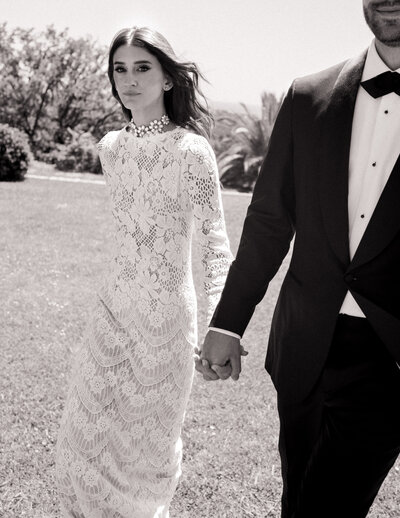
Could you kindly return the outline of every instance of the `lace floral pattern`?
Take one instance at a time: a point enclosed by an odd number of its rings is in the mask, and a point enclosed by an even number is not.
[[[157,344],[173,336],[179,328],[191,342],[195,334],[195,322],[196,304],[191,269],[191,244],[193,232],[201,249],[205,275],[205,290],[208,297],[210,317],[220,294],[231,258],[226,235],[215,157],[207,141],[203,138],[180,128],[168,133],[135,140],[129,132],[110,132],[99,145],[104,170],[110,191],[114,218],[116,225],[116,253],[108,278],[99,295],[124,327],[133,322],[152,343]]]
[[[192,235],[197,238],[204,269],[204,287],[211,315],[223,286],[231,258],[224,222],[215,158],[207,140],[181,128],[169,132],[138,139],[125,130],[108,133],[99,144],[101,160],[111,198],[113,215],[116,226],[116,249],[107,278],[100,290],[81,350],[77,359],[61,425],[57,448],[57,479],[64,516],[79,518],[165,518],[180,475],[181,453],[180,433],[193,376],[193,347],[196,342],[196,300],[191,269]]]

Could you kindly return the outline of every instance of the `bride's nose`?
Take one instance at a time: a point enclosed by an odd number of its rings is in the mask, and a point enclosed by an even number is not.
[[[138,82],[136,77],[134,74],[130,73],[131,74],[127,74],[127,75],[125,78],[126,84],[127,86],[131,86],[135,87],[138,86]]]

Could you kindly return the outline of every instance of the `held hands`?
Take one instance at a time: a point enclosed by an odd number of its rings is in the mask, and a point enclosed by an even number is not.
[[[245,356],[249,353],[240,345],[240,339],[217,331],[209,330],[205,338],[202,351],[195,349],[195,367],[197,371],[201,373],[206,381],[214,381],[220,379],[224,380],[230,377],[234,380],[238,380],[241,370],[241,356]]]

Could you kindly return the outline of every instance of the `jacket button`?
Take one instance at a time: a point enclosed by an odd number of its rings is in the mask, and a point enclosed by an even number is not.
[[[357,281],[357,277],[352,274],[349,273],[344,276],[344,281],[345,279],[346,283],[351,283],[355,281]]]

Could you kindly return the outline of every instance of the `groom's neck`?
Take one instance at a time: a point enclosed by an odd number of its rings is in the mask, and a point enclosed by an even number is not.
[[[376,39],[375,38],[375,43],[376,49],[379,55],[386,65],[392,70],[397,70],[400,66],[400,46],[395,47],[387,45]]]

